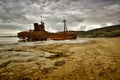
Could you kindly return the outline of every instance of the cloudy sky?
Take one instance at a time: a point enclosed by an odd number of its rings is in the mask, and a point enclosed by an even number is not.
[[[47,30],[51,32],[62,31],[63,29],[63,24],[62,20],[64,15],[66,17],[68,30],[88,30],[96,28],[100,28],[102,26],[107,26],[111,25],[120,24],[120,0],[0,0],[0,35],[15,35],[17,32],[25,30],[33,29],[33,23],[36,22],[40,22],[41,20],[40,16],[43,16],[42,21],[46,22],[45,23],[46,29]]]

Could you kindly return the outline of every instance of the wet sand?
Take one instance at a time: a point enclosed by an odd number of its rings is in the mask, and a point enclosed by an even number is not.
[[[84,43],[58,43],[42,45],[26,46],[21,46],[8,49],[1,50],[0,59],[1,59],[0,66],[0,79],[3,80],[120,80],[120,38],[94,38],[89,41]],[[4,55],[2,54],[3,52],[4,54]],[[9,52],[9,56],[8,54]]]

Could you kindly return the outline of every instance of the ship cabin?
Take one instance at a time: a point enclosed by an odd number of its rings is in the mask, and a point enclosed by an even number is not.
[[[41,20],[41,24],[35,23],[34,24],[34,31],[45,31],[44,21],[43,23]]]

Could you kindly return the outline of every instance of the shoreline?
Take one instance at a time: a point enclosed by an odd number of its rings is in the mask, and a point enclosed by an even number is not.
[[[3,80],[10,80],[8,79],[15,80],[21,79],[30,80],[80,80],[78,79],[85,80],[110,80],[118,80],[120,79],[119,75],[120,76],[120,51],[119,49],[120,45],[119,40],[120,42],[120,38],[93,38],[93,39],[87,42],[81,43],[58,43],[41,45],[27,46],[20,46],[8,49],[5,51],[2,52],[4,53],[3,56],[1,58],[3,62],[0,65],[0,79]],[[9,56],[8,54],[9,52]]]

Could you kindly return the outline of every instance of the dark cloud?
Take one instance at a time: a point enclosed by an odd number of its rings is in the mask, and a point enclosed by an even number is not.
[[[26,28],[23,28],[23,27],[19,25],[9,24],[4,24],[0,25],[0,30],[6,30],[4,29],[13,30],[24,30]]]
[[[46,29],[49,30],[63,30],[63,26],[62,19],[63,21],[63,16],[65,16],[67,20],[67,25],[69,29],[74,29],[72,30],[78,29],[76,30],[80,29],[81,30],[80,26],[82,26],[82,30],[85,29],[89,30],[91,27],[88,26],[93,26],[92,28],[98,28],[93,25],[105,25],[109,23],[114,24],[120,24],[119,21],[120,23],[120,0],[0,0],[0,30],[6,29],[16,30],[20,30],[27,29],[30,27],[27,25],[30,25],[35,22],[40,22],[40,16],[43,16],[43,19],[41,20],[45,21]],[[87,27],[83,28],[84,24]],[[9,24],[11,25],[8,25]]]

